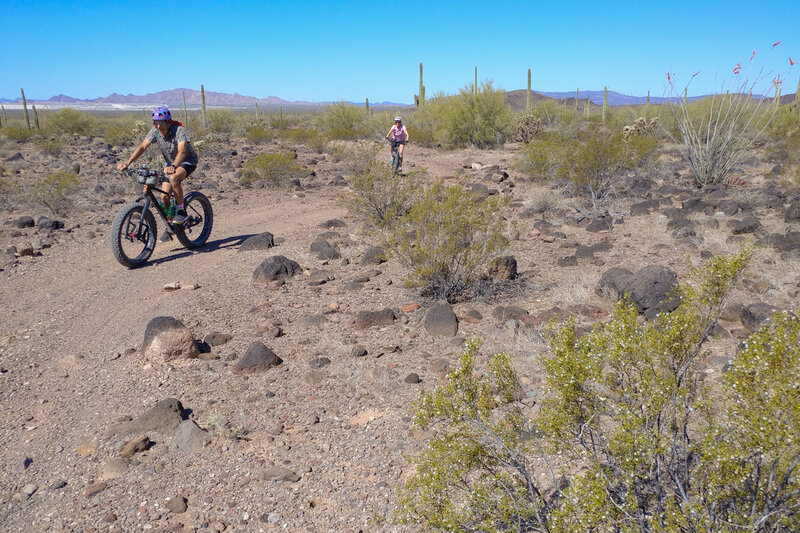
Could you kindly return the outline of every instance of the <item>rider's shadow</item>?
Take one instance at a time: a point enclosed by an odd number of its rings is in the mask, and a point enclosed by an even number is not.
[[[160,264],[186,257],[199,253],[204,253],[213,252],[217,250],[240,246],[245,240],[257,234],[248,234],[210,241],[200,247],[190,250],[181,247],[179,243],[175,244],[173,250],[180,250],[178,254],[173,254],[150,261],[146,264]],[[169,245],[171,243],[161,243]]]

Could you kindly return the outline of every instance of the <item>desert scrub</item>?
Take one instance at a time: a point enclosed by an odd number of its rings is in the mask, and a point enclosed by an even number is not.
[[[513,119],[511,138],[515,141],[527,143],[533,140],[536,135],[542,130],[543,125],[540,119],[531,115],[518,115]]]
[[[282,138],[297,144],[304,144],[317,153],[322,153],[325,147],[326,140],[322,133],[317,128],[303,127],[300,126],[281,130],[278,135]]]
[[[422,392],[412,411],[415,422],[433,433],[426,449],[412,460],[414,470],[399,494],[396,520],[449,530],[573,532],[578,531],[682,532],[695,531],[796,531],[800,525],[800,446],[796,430],[800,421],[800,320],[793,314],[779,312],[746,341],[717,386],[705,385],[704,346],[753,254],[748,248],[735,255],[715,257],[701,268],[690,268],[690,282],[677,287],[681,302],[676,310],[645,323],[633,305],[623,300],[615,307],[611,320],[580,337],[572,322],[549,328],[549,352],[540,359],[544,372],[538,412],[529,420],[518,411],[518,378],[506,354],[492,358],[485,372],[474,371],[475,345],[468,343],[459,365],[432,393]],[[555,484],[554,472],[565,477]]]
[[[136,125],[144,122],[137,120],[134,115],[129,114],[122,117],[108,119],[102,123],[103,131],[103,138],[105,142],[114,146],[128,146],[139,142],[146,135],[146,131],[140,131],[144,129]]]
[[[90,136],[98,133],[98,121],[88,113],[69,108],[64,108],[52,113],[43,114],[44,118],[44,131],[58,135],[64,134],[71,135],[79,135]]]
[[[328,139],[356,139],[366,137],[366,130],[367,114],[364,108],[343,102],[337,102],[325,108],[319,117],[319,127],[323,135]]]
[[[255,144],[260,144],[275,138],[275,132],[267,128],[260,124],[249,124],[246,129],[245,138],[248,143]]]
[[[244,184],[264,183],[275,186],[285,184],[292,180],[306,176],[308,172],[297,163],[297,154],[289,151],[277,153],[261,153],[249,160],[244,166],[240,180]]]
[[[557,172],[564,160],[564,152],[569,144],[574,141],[575,137],[559,130],[541,131],[535,141],[524,145],[514,167],[535,181],[545,182],[556,177]]]
[[[479,202],[474,194],[457,185],[446,187],[441,179],[433,185],[424,191],[408,212],[393,225],[386,248],[410,271],[407,280],[408,285],[422,288],[422,294],[449,301],[453,301],[473,285],[489,262],[503,254],[508,245],[505,222],[500,211],[504,201],[495,195]]]
[[[26,126],[17,124],[11,124],[0,129],[0,135],[18,142],[26,141],[35,135],[35,131],[27,128]]]
[[[5,169],[0,165],[0,210],[8,210],[12,208],[16,205],[16,201],[18,190],[15,180],[8,176],[5,176]]]
[[[66,171],[61,171],[49,174],[43,178],[39,179],[24,195],[26,200],[42,205],[48,208],[55,214],[61,214],[69,205],[69,196],[78,190],[80,186],[77,174]]]
[[[768,149],[770,156],[780,162],[783,166],[781,170],[781,177],[791,185],[800,185],[800,115],[794,110],[785,105],[779,109],[769,126],[766,134],[769,140]]]
[[[342,196],[342,202],[348,210],[374,228],[378,228],[393,224],[399,217],[408,213],[416,198],[419,182],[415,173],[411,172],[401,176],[395,175],[389,166],[378,161],[379,147],[363,146],[349,149],[337,147],[333,153],[342,160],[350,181],[350,190]]]
[[[474,363],[481,344],[477,339],[468,339],[457,366],[433,392],[423,391],[413,406],[414,424],[420,428],[433,431],[435,435],[421,454],[415,458],[413,472],[400,491],[395,519],[402,523],[419,524],[448,531],[517,531],[546,530],[548,508],[532,478],[527,458],[533,448],[530,429],[525,427],[525,420],[514,399],[519,385],[508,354],[496,354],[487,362],[485,371],[478,374]]]

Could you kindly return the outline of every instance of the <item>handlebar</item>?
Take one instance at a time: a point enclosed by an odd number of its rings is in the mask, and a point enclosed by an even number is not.
[[[163,173],[162,171],[148,169],[143,165],[140,169],[127,168],[124,172],[135,178],[138,183],[149,185],[155,185],[159,183]]]

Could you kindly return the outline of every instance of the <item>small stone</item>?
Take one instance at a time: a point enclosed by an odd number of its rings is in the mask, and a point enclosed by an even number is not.
[[[83,493],[84,497],[89,498],[93,496],[106,489],[109,485],[105,482],[98,482],[87,486]]]
[[[126,443],[121,451],[121,456],[127,458],[133,457],[137,453],[147,450],[152,444],[149,438],[145,435],[136,438]]]
[[[418,374],[413,372],[411,373],[410,373],[404,378],[404,382],[407,383],[412,384],[416,384],[421,382],[421,380]]]
[[[420,304],[415,302],[410,304],[405,305],[401,308],[401,312],[404,313],[412,313],[420,308]]]
[[[172,291],[179,290],[181,287],[181,283],[176,281],[168,284],[164,285],[163,290],[170,292]]]
[[[103,517],[102,521],[105,523],[111,523],[115,522],[118,518],[113,512],[109,512]]]
[[[309,361],[309,365],[313,368],[317,369],[322,368],[330,364],[331,360],[326,357],[318,357]]]
[[[186,498],[180,495],[171,498],[170,497],[165,506],[171,513],[178,514],[186,512],[188,507]]]
[[[28,499],[38,490],[38,486],[34,484],[26,484],[21,490],[21,495],[22,493],[24,499]]]
[[[366,348],[362,345],[355,345],[351,350],[351,356],[358,357],[363,357],[367,355],[368,353]]]

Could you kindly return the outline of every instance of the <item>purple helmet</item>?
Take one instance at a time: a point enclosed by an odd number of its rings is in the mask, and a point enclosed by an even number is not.
[[[153,112],[151,116],[152,120],[160,120],[167,121],[171,120],[171,114],[167,107],[163,106],[158,106]]]

